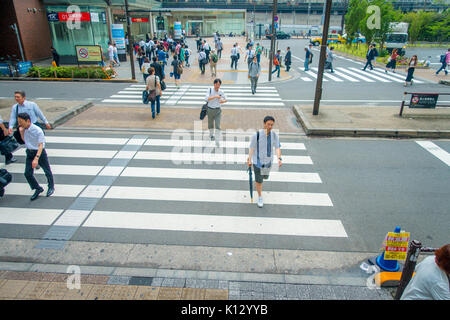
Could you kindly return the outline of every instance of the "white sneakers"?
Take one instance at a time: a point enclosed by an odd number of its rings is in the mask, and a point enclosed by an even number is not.
[[[258,201],[257,204],[259,208],[262,208],[263,206],[263,198],[262,197],[258,197]]]

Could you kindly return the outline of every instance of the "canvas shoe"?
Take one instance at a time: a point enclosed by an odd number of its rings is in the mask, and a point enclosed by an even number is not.
[[[258,201],[257,204],[259,208],[262,208],[263,206],[263,198],[262,197],[258,197]]]

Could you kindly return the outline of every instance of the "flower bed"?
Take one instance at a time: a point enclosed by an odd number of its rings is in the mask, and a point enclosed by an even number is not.
[[[105,70],[98,66],[92,67],[78,67],[31,67],[27,73],[27,77],[36,78],[49,78],[68,79],[72,78],[83,79],[107,79],[111,77],[114,73],[114,71],[110,69],[105,69]]]

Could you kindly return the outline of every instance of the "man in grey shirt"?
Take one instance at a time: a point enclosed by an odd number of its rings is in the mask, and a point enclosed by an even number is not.
[[[263,179],[268,179],[273,157],[273,149],[275,149],[277,154],[279,168],[282,164],[281,151],[281,147],[278,135],[274,132],[272,130],[275,120],[272,116],[266,116],[264,119],[264,130],[259,130],[251,139],[249,150],[249,155],[247,161],[250,168],[252,165],[255,173],[255,182],[258,195],[258,200],[257,204],[259,208],[263,207],[262,189]]]
[[[255,94],[258,80],[260,73],[261,68],[257,61],[257,57],[255,56],[254,55],[253,60],[249,65],[248,77],[250,78],[251,84],[252,94]]]
[[[41,128],[31,123],[30,115],[24,112],[18,114],[19,129],[22,139],[25,143],[26,149],[26,162],[24,175],[32,190],[36,190],[30,200],[32,201],[36,199],[44,190],[38,183],[33,174],[36,167],[39,164],[42,168],[46,176],[48,183],[47,197],[51,196],[54,192],[54,182],[52,172],[48,160],[45,148],[45,137]]]
[[[207,112],[208,120],[208,128],[210,132],[210,139],[215,141],[214,128],[218,136],[220,135],[221,108],[221,104],[225,103],[227,102],[226,97],[224,93],[220,88],[222,81],[219,79],[214,79],[214,88],[209,88],[206,95],[205,100],[208,104]],[[221,139],[217,138],[217,143]]]

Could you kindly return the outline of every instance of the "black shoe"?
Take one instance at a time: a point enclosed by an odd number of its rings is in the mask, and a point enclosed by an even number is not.
[[[5,161],[5,165],[12,164],[10,163],[14,163],[18,160],[17,159],[13,157],[14,158],[12,158],[9,160]]]
[[[3,188],[1,188],[0,191],[0,197],[4,197],[3,196],[5,192],[5,189]]]
[[[36,189],[34,193],[30,199],[32,201],[36,200],[38,198],[39,194],[43,192],[45,190],[42,188],[38,189]]]
[[[51,196],[54,192],[55,191],[54,187],[49,187],[47,193],[46,197],[47,195],[47,197]]]

